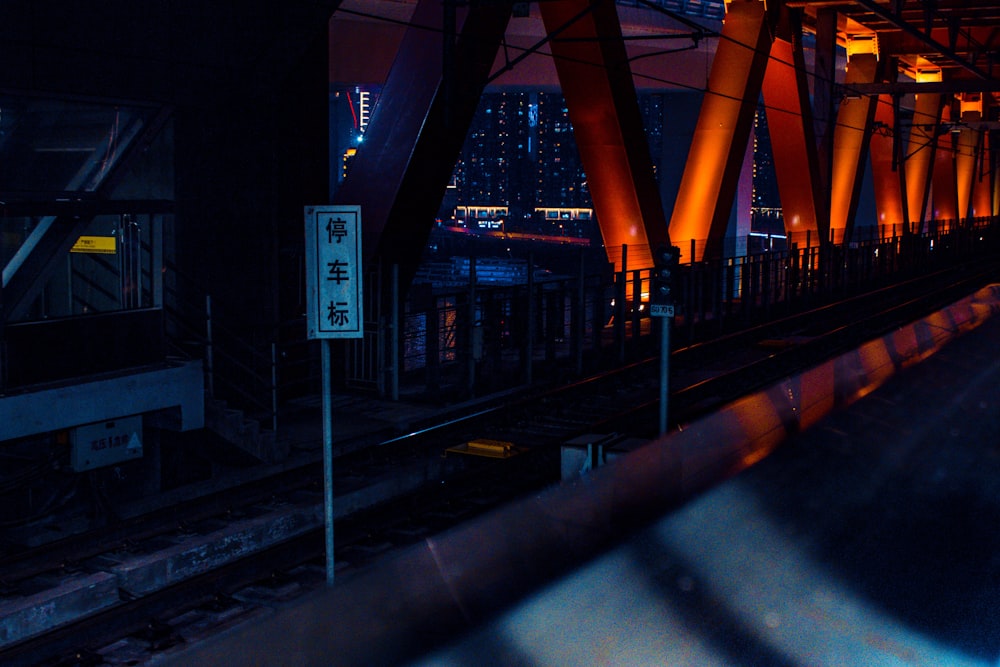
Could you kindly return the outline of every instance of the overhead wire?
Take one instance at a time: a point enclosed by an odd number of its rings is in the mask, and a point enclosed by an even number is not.
[[[752,45],[744,43],[721,32],[712,30],[689,18],[679,15],[651,0],[635,0],[635,2],[695,30],[693,33],[676,33],[629,36],[625,41],[644,40],[690,38],[696,43],[688,48],[660,50],[631,57],[619,67],[636,60],[694,50],[701,40],[715,38],[724,40],[790,67],[816,81],[837,86],[847,95],[854,91],[848,84],[822,77],[819,73],[779,58]],[[521,51],[521,55],[510,60],[499,70],[489,76],[487,83],[493,82],[532,55],[567,60],[600,68],[615,66],[572,58],[541,50],[543,46],[553,41],[557,32],[562,32],[567,26],[580,18],[596,4],[597,0],[593,0],[589,5],[565,25],[528,47],[515,46],[504,40],[505,57],[507,49]],[[709,94],[742,102],[742,98],[709,89],[707,71],[705,86],[696,86],[677,80],[645,73],[631,72],[634,77],[703,94]],[[406,27],[444,34],[442,27],[417,24],[408,20],[396,19],[369,12],[339,8],[339,12]],[[769,105],[766,100],[760,106],[766,110],[802,116],[801,111]],[[847,124],[835,118],[830,126],[865,132],[865,128]],[[912,151],[910,155],[931,144],[932,138]],[[881,99],[882,95],[874,95],[876,104],[891,104]]]

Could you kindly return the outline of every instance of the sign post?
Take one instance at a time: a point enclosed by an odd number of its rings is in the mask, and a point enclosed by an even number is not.
[[[674,283],[680,256],[680,250],[677,246],[667,245],[659,245],[652,253],[654,265],[651,276],[650,294],[651,300],[651,316],[661,318],[660,357],[660,368],[659,435],[663,435],[667,432],[668,416],[669,383],[670,329],[670,319],[674,317]]]
[[[328,585],[334,582],[334,523],[332,461],[332,396],[330,372],[330,338],[363,338],[363,307],[361,238],[362,232],[359,206],[324,206],[306,206],[304,210],[305,226],[307,321],[307,335],[309,339],[319,339],[321,344],[324,481],[324,505],[326,544],[326,571]]]
[[[659,318],[661,322],[660,349],[660,362],[659,366],[660,382],[659,405],[659,436],[666,434],[668,428],[669,378],[670,338],[670,327],[671,319],[674,315],[674,305],[660,306],[652,305],[651,315]]]

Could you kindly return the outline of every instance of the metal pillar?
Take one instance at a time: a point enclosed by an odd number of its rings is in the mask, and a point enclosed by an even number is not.
[[[950,132],[939,137],[933,165],[932,186],[932,211],[929,217],[938,220],[957,220],[959,216],[957,185],[955,169],[955,135]],[[951,104],[945,104],[942,109],[941,121],[943,125],[952,123],[952,111]]]
[[[875,115],[875,129],[870,140],[870,155],[878,225],[903,226],[909,218],[904,212],[905,205],[901,180],[905,172],[898,163],[899,129],[896,110],[899,101],[888,94],[877,97]]]
[[[830,217],[830,183],[832,167],[833,144],[836,114],[834,91],[837,79],[837,32],[838,14],[836,9],[820,7],[816,13],[815,53],[813,75],[813,103],[815,127],[818,151],[818,172],[820,187],[817,198],[818,234],[817,239],[829,239]]]
[[[909,225],[910,231],[918,234],[922,232],[923,221],[927,218],[928,202],[931,189],[931,169],[937,149],[938,139],[938,128],[940,124],[942,95],[933,93],[922,93],[916,96],[912,126],[907,150],[905,164]],[[940,70],[935,77],[940,80]]]
[[[447,83],[451,104],[444,99],[442,28],[444,19],[440,0],[419,0],[402,42],[350,171],[337,192],[334,203],[360,204],[365,212],[363,245],[366,266],[373,266],[373,260],[380,257],[386,270],[394,264],[399,264],[401,292],[405,297],[445,190],[500,45],[512,10],[512,2],[478,3],[456,9],[457,38],[451,51],[455,59]]]
[[[53,272],[64,265],[66,255],[96,215],[102,212],[96,208],[81,207],[68,215],[45,216],[15,255],[3,268],[1,281],[6,291],[6,307],[8,319],[16,319],[24,315],[33,302],[41,293]],[[120,141],[125,150],[96,184],[95,194],[97,200],[107,199],[137,160],[145,153],[145,149],[172,115],[172,109],[165,107],[160,109],[154,117],[144,124],[137,121],[130,125]],[[74,186],[83,187],[92,176],[81,172],[74,180]]]
[[[998,150],[998,132],[990,131],[990,152],[988,157],[989,161],[990,176],[992,183],[992,216],[1000,216],[1000,169],[998,163],[1000,159],[1000,150]]]
[[[660,319],[659,373],[660,377],[659,390],[659,435],[663,436],[668,432],[669,424],[669,400],[670,344],[670,334],[672,317],[665,316],[654,319]]]
[[[770,59],[763,82],[763,94],[785,227],[790,242],[808,234],[827,233],[819,230],[817,214],[820,187],[818,158],[806,71],[801,43],[801,26],[797,15],[784,8],[776,37],[771,47]]]
[[[877,56],[872,51],[850,55],[844,88],[849,95],[841,101],[838,111],[834,139],[831,180],[830,224],[834,242],[842,235],[845,241],[850,239],[862,184],[875,110],[875,99],[866,96],[850,97],[850,83],[871,83],[875,81],[878,68]]]
[[[724,238],[728,224],[767,64],[771,39],[764,2],[751,1],[730,4],[710,73],[707,90],[701,109],[669,226],[671,237],[679,239],[707,239],[701,256],[691,257],[692,261],[722,256]]]
[[[667,227],[659,192],[655,182],[651,160],[614,0],[561,0],[538,3],[547,32],[556,34],[551,43],[551,49],[590,190],[605,246],[613,249],[627,243],[633,250],[632,264],[635,269],[652,266],[649,245],[667,243]]]
[[[335,570],[334,549],[334,496],[332,463],[333,459],[332,448],[332,400],[330,358],[330,352],[331,340],[321,338],[322,406],[323,430],[324,499],[326,582],[332,585],[334,581]]]
[[[983,217],[991,215],[993,210],[992,191],[991,161],[990,157],[991,149],[990,140],[991,134],[984,129],[980,129],[975,177],[973,186],[972,207],[972,216],[977,217]]]
[[[955,156],[955,165],[958,211],[957,218],[961,220],[969,216],[972,210],[972,198],[977,156],[979,148],[980,131],[973,125],[982,119],[981,97],[977,96],[978,104],[966,102],[963,96],[960,106],[960,119],[963,124],[956,137]]]

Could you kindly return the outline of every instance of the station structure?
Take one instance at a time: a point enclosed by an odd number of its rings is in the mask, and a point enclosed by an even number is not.
[[[0,39],[0,452],[71,446],[75,473],[127,463],[139,467],[148,493],[157,491],[166,449],[209,426],[221,430],[219,394],[254,404],[269,417],[255,428],[234,427],[243,449],[265,462],[281,461],[276,373],[308,379],[317,357],[305,341],[303,211],[309,207],[349,205],[360,209],[366,291],[364,336],[344,349],[345,376],[371,360],[381,370],[387,327],[408,297],[421,298],[412,282],[481,95],[495,85],[557,90],[564,96],[611,274],[651,269],[657,246],[677,245],[684,265],[732,261],[735,236],[746,234],[748,153],[759,104],[765,108],[788,247],[848,246],[873,238],[913,239],[1000,216],[998,65],[1000,3],[977,0],[733,0],[545,0],[534,4],[504,0],[291,0],[50,3],[5,1]],[[382,89],[343,183],[331,192],[330,84],[377,82]],[[670,136],[686,157],[670,165],[653,163],[636,94],[647,87],[691,94],[696,108]],[[644,291],[640,281],[617,295],[638,304]],[[874,218],[861,210],[866,187],[874,199]]]
[[[330,202],[361,206],[366,271],[381,266],[384,287],[394,265],[405,295],[482,91],[492,85],[544,86],[564,94],[608,259],[623,270],[622,246],[630,269],[651,267],[649,248],[670,242],[682,247],[684,263],[715,259],[733,253],[725,241],[739,226],[739,196],[756,109],[762,98],[772,135],[774,163],[788,242],[800,246],[852,242],[866,228],[901,237],[997,214],[995,29],[1000,11],[993,3],[840,2],[560,2],[363,2],[251,3],[235,10],[222,3],[74,4],[49,14],[32,3],[13,2],[5,11],[1,89],[4,379],[8,390],[156,363],[167,357],[164,305],[177,295],[225,310],[238,337],[266,347],[282,326],[301,315],[302,208]],[[50,394],[32,391],[0,400],[5,441],[129,414],[170,412],[181,429],[203,423],[198,373],[162,368],[128,376],[138,389],[115,377],[100,385],[73,380],[60,390],[56,424]],[[636,87],[655,85],[697,93],[701,97],[682,170],[656,184],[636,99]],[[379,80],[382,92],[345,182],[331,195],[328,114],[330,82]],[[874,186],[876,220],[857,213],[866,172]],[[119,244],[102,254],[86,254],[101,237]],[[98,405],[81,406],[81,395],[104,395]]]

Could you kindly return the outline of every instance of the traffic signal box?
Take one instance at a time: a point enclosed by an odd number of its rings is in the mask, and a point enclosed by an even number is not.
[[[680,249],[676,246],[661,245],[654,250],[653,255],[654,267],[650,295],[651,305],[670,305],[674,304],[675,279],[678,274],[678,269],[680,254]]]

